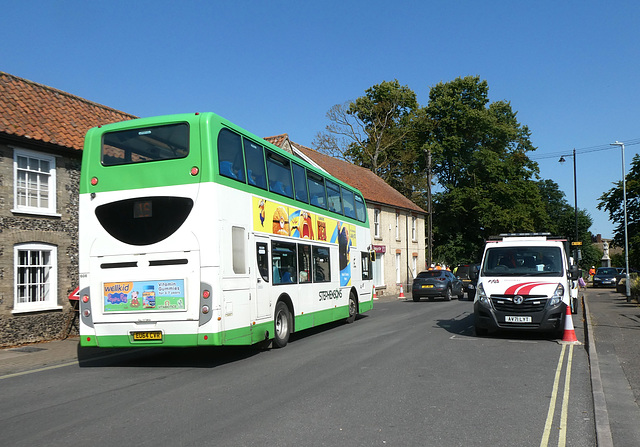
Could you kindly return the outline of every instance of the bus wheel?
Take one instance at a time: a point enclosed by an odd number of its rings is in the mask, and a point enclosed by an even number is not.
[[[277,348],[282,348],[286,346],[289,339],[291,327],[291,319],[288,307],[284,302],[280,301],[276,306],[274,318],[274,334],[273,345]]]
[[[356,318],[358,312],[357,307],[358,309],[357,301],[356,297],[353,292],[350,294],[349,301],[349,315],[345,322],[349,324],[354,322]]]

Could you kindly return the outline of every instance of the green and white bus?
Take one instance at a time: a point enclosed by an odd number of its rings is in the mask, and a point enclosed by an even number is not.
[[[193,113],[138,119],[91,128],[85,138],[80,185],[79,250],[81,345],[102,347],[247,345],[271,340],[275,347],[285,347],[291,333],[341,319],[352,322],[358,314],[373,308],[372,247],[365,203],[360,192],[307,162],[271,144],[212,113]]]

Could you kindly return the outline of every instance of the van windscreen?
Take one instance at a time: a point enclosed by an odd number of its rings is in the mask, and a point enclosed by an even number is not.
[[[483,263],[482,276],[562,276],[564,271],[563,267],[562,252],[559,247],[523,246],[510,246],[506,247],[496,247],[487,249]]]

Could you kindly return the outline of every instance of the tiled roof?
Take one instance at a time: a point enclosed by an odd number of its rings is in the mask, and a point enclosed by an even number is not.
[[[100,125],[137,118],[135,116],[101,105],[53,88],[5,73],[0,71],[0,133],[22,137],[77,150],[83,150],[84,137],[88,129]]]
[[[376,203],[409,210],[417,213],[426,214],[426,211],[421,208],[400,193],[371,171],[367,169],[333,157],[326,155],[294,142],[289,142],[297,149],[332,175],[342,181],[356,188],[361,191],[366,201],[370,203]],[[277,136],[264,138],[269,142],[280,147],[288,137],[287,133]]]

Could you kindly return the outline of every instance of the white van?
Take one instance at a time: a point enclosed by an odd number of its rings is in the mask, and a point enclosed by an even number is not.
[[[479,273],[476,294],[474,300],[475,329],[477,335],[484,335],[491,331],[502,329],[544,331],[563,333],[566,306],[570,305],[572,282],[578,279],[579,271],[577,265],[571,265],[567,252],[568,240],[540,233],[528,234],[504,234],[487,241]]]

